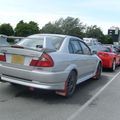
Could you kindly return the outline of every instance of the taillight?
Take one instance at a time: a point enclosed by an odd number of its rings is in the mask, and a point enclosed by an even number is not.
[[[30,66],[43,67],[53,67],[54,65],[53,59],[52,59],[50,55],[46,54],[44,54],[40,57],[41,58],[37,60],[33,59],[32,60],[30,64]]]
[[[6,58],[4,53],[0,53],[0,61],[6,61]]]

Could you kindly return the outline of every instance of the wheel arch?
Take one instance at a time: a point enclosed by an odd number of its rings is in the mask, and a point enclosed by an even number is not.
[[[102,68],[103,68],[102,60],[98,61],[98,62],[96,66],[96,70],[95,68],[94,75],[96,73],[98,65],[101,64]]]
[[[78,76],[78,70],[76,65],[73,64],[69,66],[66,68],[66,71],[69,71],[70,74],[71,71],[75,71]]]

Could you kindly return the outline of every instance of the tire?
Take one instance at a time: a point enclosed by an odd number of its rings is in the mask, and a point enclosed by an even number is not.
[[[102,64],[100,62],[97,67],[96,73],[94,77],[92,78],[95,80],[99,80],[101,76],[102,68]]]
[[[71,71],[66,82],[66,97],[68,97],[72,96],[75,90],[76,86],[77,77],[77,73],[75,71]]]
[[[116,63],[115,59],[114,59],[112,64],[111,71],[115,71],[116,67]]]

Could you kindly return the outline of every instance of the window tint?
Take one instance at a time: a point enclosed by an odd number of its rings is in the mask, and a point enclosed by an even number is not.
[[[69,52],[71,53],[78,54],[82,54],[83,53],[82,49],[80,45],[80,41],[75,39],[71,39],[73,40],[70,40],[69,47]]]
[[[83,50],[83,54],[89,54],[89,56],[91,52],[90,51],[90,50],[87,46],[87,45],[82,42],[80,42],[81,46]]]

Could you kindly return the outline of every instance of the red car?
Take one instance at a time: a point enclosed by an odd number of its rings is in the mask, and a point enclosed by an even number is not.
[[[97,55],[101,58],[102,62],[103,69],[104,68],[108,68],[112,70],[113,72],[116,68],[116,66],[120,65],[120,55],[116,48],[115,48],[112,46],[104,46],[101,51],[97,52]]]

